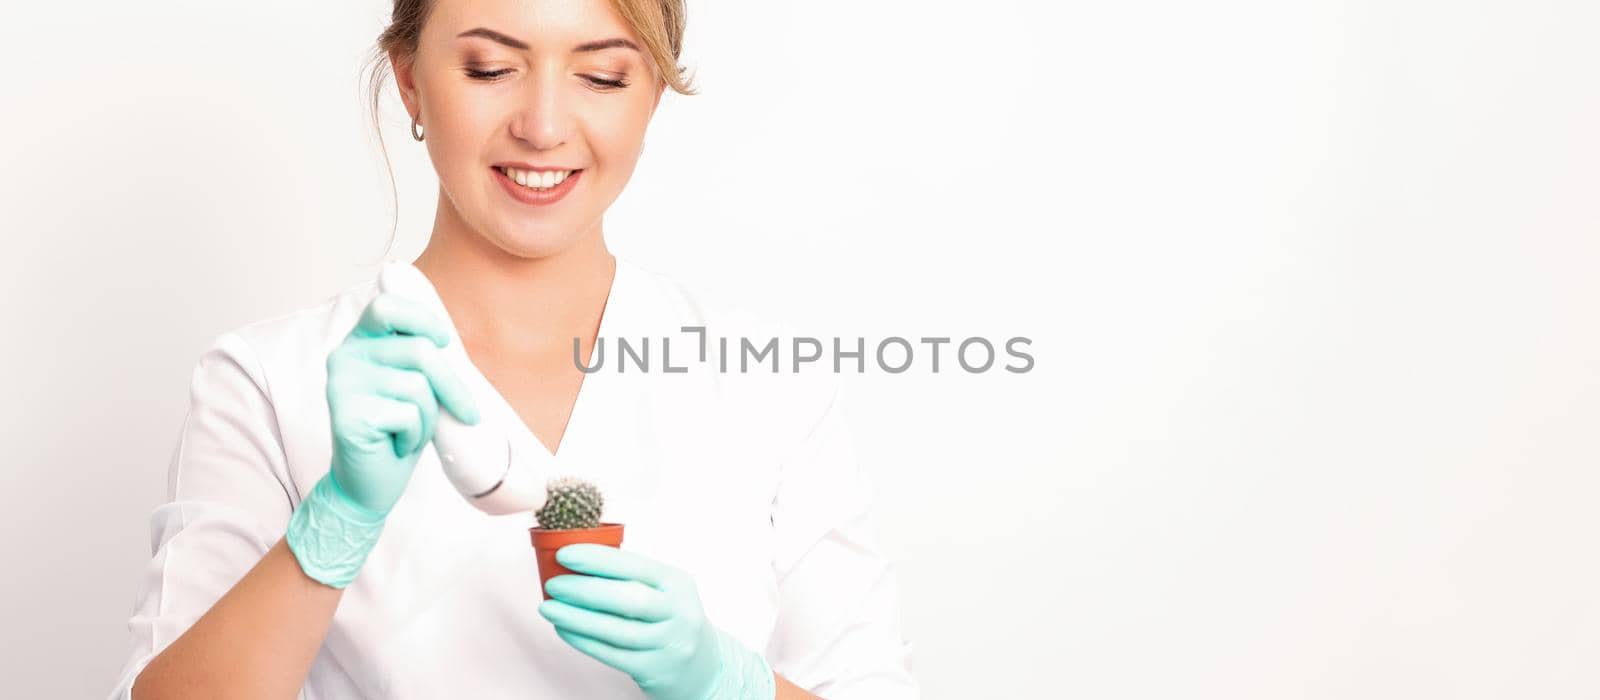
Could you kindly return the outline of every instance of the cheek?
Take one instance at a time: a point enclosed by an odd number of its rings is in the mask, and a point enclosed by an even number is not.
[[[442,156],[455,159],[472,159],[478,151],[478,145],[483,144],[501,121],[495,106],[480,100],[474,100],[467,96],[460,96],[447,103],[450,107],[435,111],[435,127],[427,133],[427,140],[433,141],[436,132]]]
[[[596,158],[601,164],[615,171],[629,172],[638,158],[648,122],[648,101],[641,110],[632,104],[628,109],[613,109],[592,115],[586,130]]]

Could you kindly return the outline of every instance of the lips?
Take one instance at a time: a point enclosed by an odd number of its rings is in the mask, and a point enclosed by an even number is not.
[[[495,166],[509,178],[523,185],[537,189],[547,189],[558,183],[577,169],[535,170],[529,170],[513,167]]]
[[[574,166],[556,165],[536,165],[523,162],[512,162],[508,161],[495,163],[491,166],[498,168],[508,168],[531,171],[560,171],[564,170],[568,171],[582,169]]]
[[[491,167],[492,175],[512,198],[521,203],[534,206],[547,206],[560,201],[578,185],[585,171],[581,169],[574,169],[562,182],[547,189],[536,189],[519,184],[507,175],[501,166]]]

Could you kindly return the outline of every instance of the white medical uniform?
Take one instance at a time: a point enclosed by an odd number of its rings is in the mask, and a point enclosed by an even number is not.
[[[901,633],[895,568],[878,549],[871,515],[873,484],[852,455],[839,382],[829,355],[795,373],[785,328],[728,308],[713,309],[679,282],[619,258],[599,330],[605,353],[600,371],[586,376],[553,463],[560,473],[585,475],[605,490],[604,521],[625,524],[624,548],[682,569],[694,578],[708,619],[766,657],[778,674],[826,699],[919,697],[911,672],[912,646]],[[541,598],[528,514],[489,516],[473,508],[451,487],[429,445],[363,569],[344,594],[301,693],[304,698],[644,698],[630,678],[567,645],[537,611]],[[201,357],[192,377],[191,404],[170,464],[167,502],[150,517],[153,557],[140,576],[131,630],[135,645],[113,697],[126,697],[137,674],[239,580],[284,534],[293,509],[328,470],[332,454],[325,363],[378,291],[376,277],[316,306],[221,334]],[[509,427],[516,448],[548,452],[499,393],[477,399],[481,412]],[[778,373],[770,357],[744,374],[738,368],[740,337],[758,346],[778,336]],[[701,362],[699,335],[679,330],[684,326],[705,326],[707,357]],[[718,337],[730,338],[727,371],[719,366]],[[618,338],[635,349],[619,373]],[[648,372],[632,362],[648,338]],[[443,305],[430,288],[429,308],[447,319]]]

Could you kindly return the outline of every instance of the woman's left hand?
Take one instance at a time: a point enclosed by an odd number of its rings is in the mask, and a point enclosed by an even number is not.
[[[696,585],[687,573],[634,552],[597,544],[575,544],[562,547],[555,556],[563,566],[580,573],[551,577],[544,586],[552,599],[541,602],[539,613],[555,625],[557,634],[574,648],[629,675],[652,700],[706,700],[728,698],[774,698],[776,681],[765,659],[711,623],[704,614]]]

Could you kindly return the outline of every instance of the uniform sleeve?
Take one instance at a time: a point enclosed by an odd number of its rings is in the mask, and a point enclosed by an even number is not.
[[[150,515],[152,558],[139,575],[134,610],[128,623],[134,646],[111,698],[129,698],[133,681],[151,659],[182,634],[251,568],[284,533],[292,510],[283,443],[261,369],[247,342],[233,332],[218,337],[202,355],[192,375],[189,407],[169,464],[167,500]]]
[[[844,384],[833,374],[819,383],[822,408],[806,434],[782,461],[780,479],[771,515],[776,537],[774,566],[779,584],[779,609],[776,627],[765,654],[773,670],[798,686],[829,700],[901,700],[918,698],[921,692],[912,674],[913,646],[903,637],[899,615],[898,585],[894,566],[877,547],[877,538],[870,512],[875,487],[855,459],[844,408]]]

